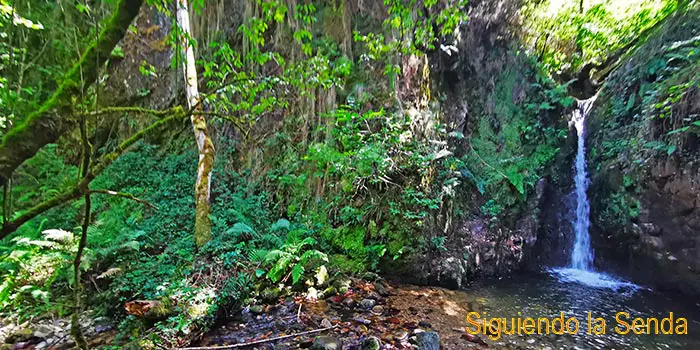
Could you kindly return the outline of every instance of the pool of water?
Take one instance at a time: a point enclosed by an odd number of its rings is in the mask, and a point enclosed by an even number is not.
[[[478,302],[481,322],[490,318],[505,318],[506,330],[511,330],[511,320],[525,317],[554,319],[563,311],[566,319],[575,317],[579,324],[578,332],[571,334],[502,335],[498,340],[488,339],[488,335],[482,337],[495,347],[537,349],[700,349],[700,302],[691,298],[665,294],[615,278],[607,274],[563,268],[547,270],[537,274],[527,274],[496,280],[479,282],[464,291]],[[588,333],[589,328],[600,325],[601,321],[588,323],[589,315],[591,319],[600,318],[605,319],[605,333],[597,335]],[[650,329],[652,334],[635,334],[631,328],[634,318],[643,318],[643,329]],[[687,335],[661,333],[665,330],[682,331],[680,318],[687,319]],[[647,327],[649,317],[659,320],[659,334],[655,334],[656,328],[654,321]],[[629,316],[620,313],[620,320],[626,322],[628,326],[615,319],[619,312],[626,312]],[[669,316],[673,312],[673,321],[661,321]],[[543,320],[541,331],[547,327]],[[627,330],[628,334],[619,334]]]

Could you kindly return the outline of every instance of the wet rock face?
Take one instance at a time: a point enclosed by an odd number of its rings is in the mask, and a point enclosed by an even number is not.
[[[641,191],[633,197],[639,202],[639,215],[615,234],[605,233],[605,227],[598,227],[598,241],[602,243],[602,253],[608,261],[622,265],[623,273],[628,273],[636,279],[661,289],[672,289],[691,294],[700,294],[700,225],[700,169],[693,161],[682,162],[677,158],[661,157],[648,163],[649,170],[640,181]],[[594,213],[606,203],[600,203],[608,197],[603,197],[593,207]]]
[[[514,228],[510,229],[502,225],[493,224],[484,218],[464,220],[456,230],[448,235],[443,249],[430,251],[412,256],[400,266],[385,266],[385,270],[411,283],[443,286],[452,289],[460,289],[466,287],[470,282],[479,277],[488,277],[503,276],[524,268],[533,258],[540,225],[540,212],[538,208],[542,202],[546,182],[542,180],[537,184],[535,193],[528,201],[524,208],[524,212],[516,222]]]

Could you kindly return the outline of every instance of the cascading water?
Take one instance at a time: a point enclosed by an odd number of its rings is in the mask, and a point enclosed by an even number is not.
[[[594,253],[591,247],[589,231],[590,221],[589,217],[590,207],[587,195],[588,185],[588,178],[585,149],[585,132],[586,118],[591,110],[597,95],[587,100],[578,101],[578,108],[574,111],[571,121],[576,129],[578,138],[577,152],[574,165],[574,176],[576,203],[575,217],[572,223],[575,237],[571,255],[571,262],[569,267],[550,270],[564,282],[575,282],[594,287],[617,289],[624,289],[630,291],[636,291],[639,287],[632,283],[618,280],[606,274],[595,272],[593,268]]]
[[[587,271],[591,270],[593,261],[593,252],[590,246],[589,226],[590,226],[589,216],[590,208],[587,195],[588,183],[588,179],[585,154],[585,120],[595,100],[595,96],[591,99],[578,102],[578,107],[574,112],[572,120],[577,131],[578,141],[577,152],[575,160],[574,173],[576,201],[576,211],[575,220],[573,223],[575,238],[571,256],[571,267],[575,269]]]

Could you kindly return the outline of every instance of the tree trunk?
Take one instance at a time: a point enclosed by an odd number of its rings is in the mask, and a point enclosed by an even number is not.
[[[116,45],[123,37],[132,21],[139,12],[143,0],[121,0],[105,28],[100,34],[98,40],[86,49],[81,58],[66,75],[62,83],[54,94],[36,111],[27,116],[22,123],[14,127],[4,136],[0,145],[0,183],[5,183],[10,177],[14,170],[26,160],[34,156],[44,145],[56,142],[60,136],[78,125],[78,118],[73,115],[74,98],[80,97],[83,87],[94,82],[97,77],[97,68],[103,65]]]
[[[203,110],[198,90],[194,51],[190,42],[191,34],[187,0],[178,0],[177,15],[178,26],[182,32],[180,36],[181,46],[185,53],[183,64],[187,102],[190,109],[195,109],[191,116],[191,121],[198,149],[199,158],[195,188],[196,213],[195,220],[195,242],[199,248],[211,239],[210,200],[211,174],[214,162],[214,147],[207,130],[207,122],[205,116],[197,112]]]

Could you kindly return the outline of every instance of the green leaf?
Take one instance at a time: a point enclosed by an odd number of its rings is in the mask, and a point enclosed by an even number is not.
[[[116,45],[112,51],[110,56],[114,58],[124,58],[125,56],[123,49],[120,47],[122,46]]]
[[[291,273],[292,277],[292,281],[294,285],[295,284],[300,280],[304,273],[305,269],[302,265],[303,264],[296,264],[292,269]]]
[[[251,227],[244,223],[239,222],[239,223],[234,224],[234,226],[227,230],[226,233],[229,234],[236,235],[236,236],[241,234],[246,233],[253,235],[255,235],[255,232],[252,227]]]
[[[290,223],[288,220],[281,218],[276,221],[270,228],[270,230],[274,232],[277,231],[284,229],[284,230],[289,231],[290,229]]]
[[[670,155],[674,153],[677,147],[676,145],[673,145],[669,146],[667,150],[667,154]]]

